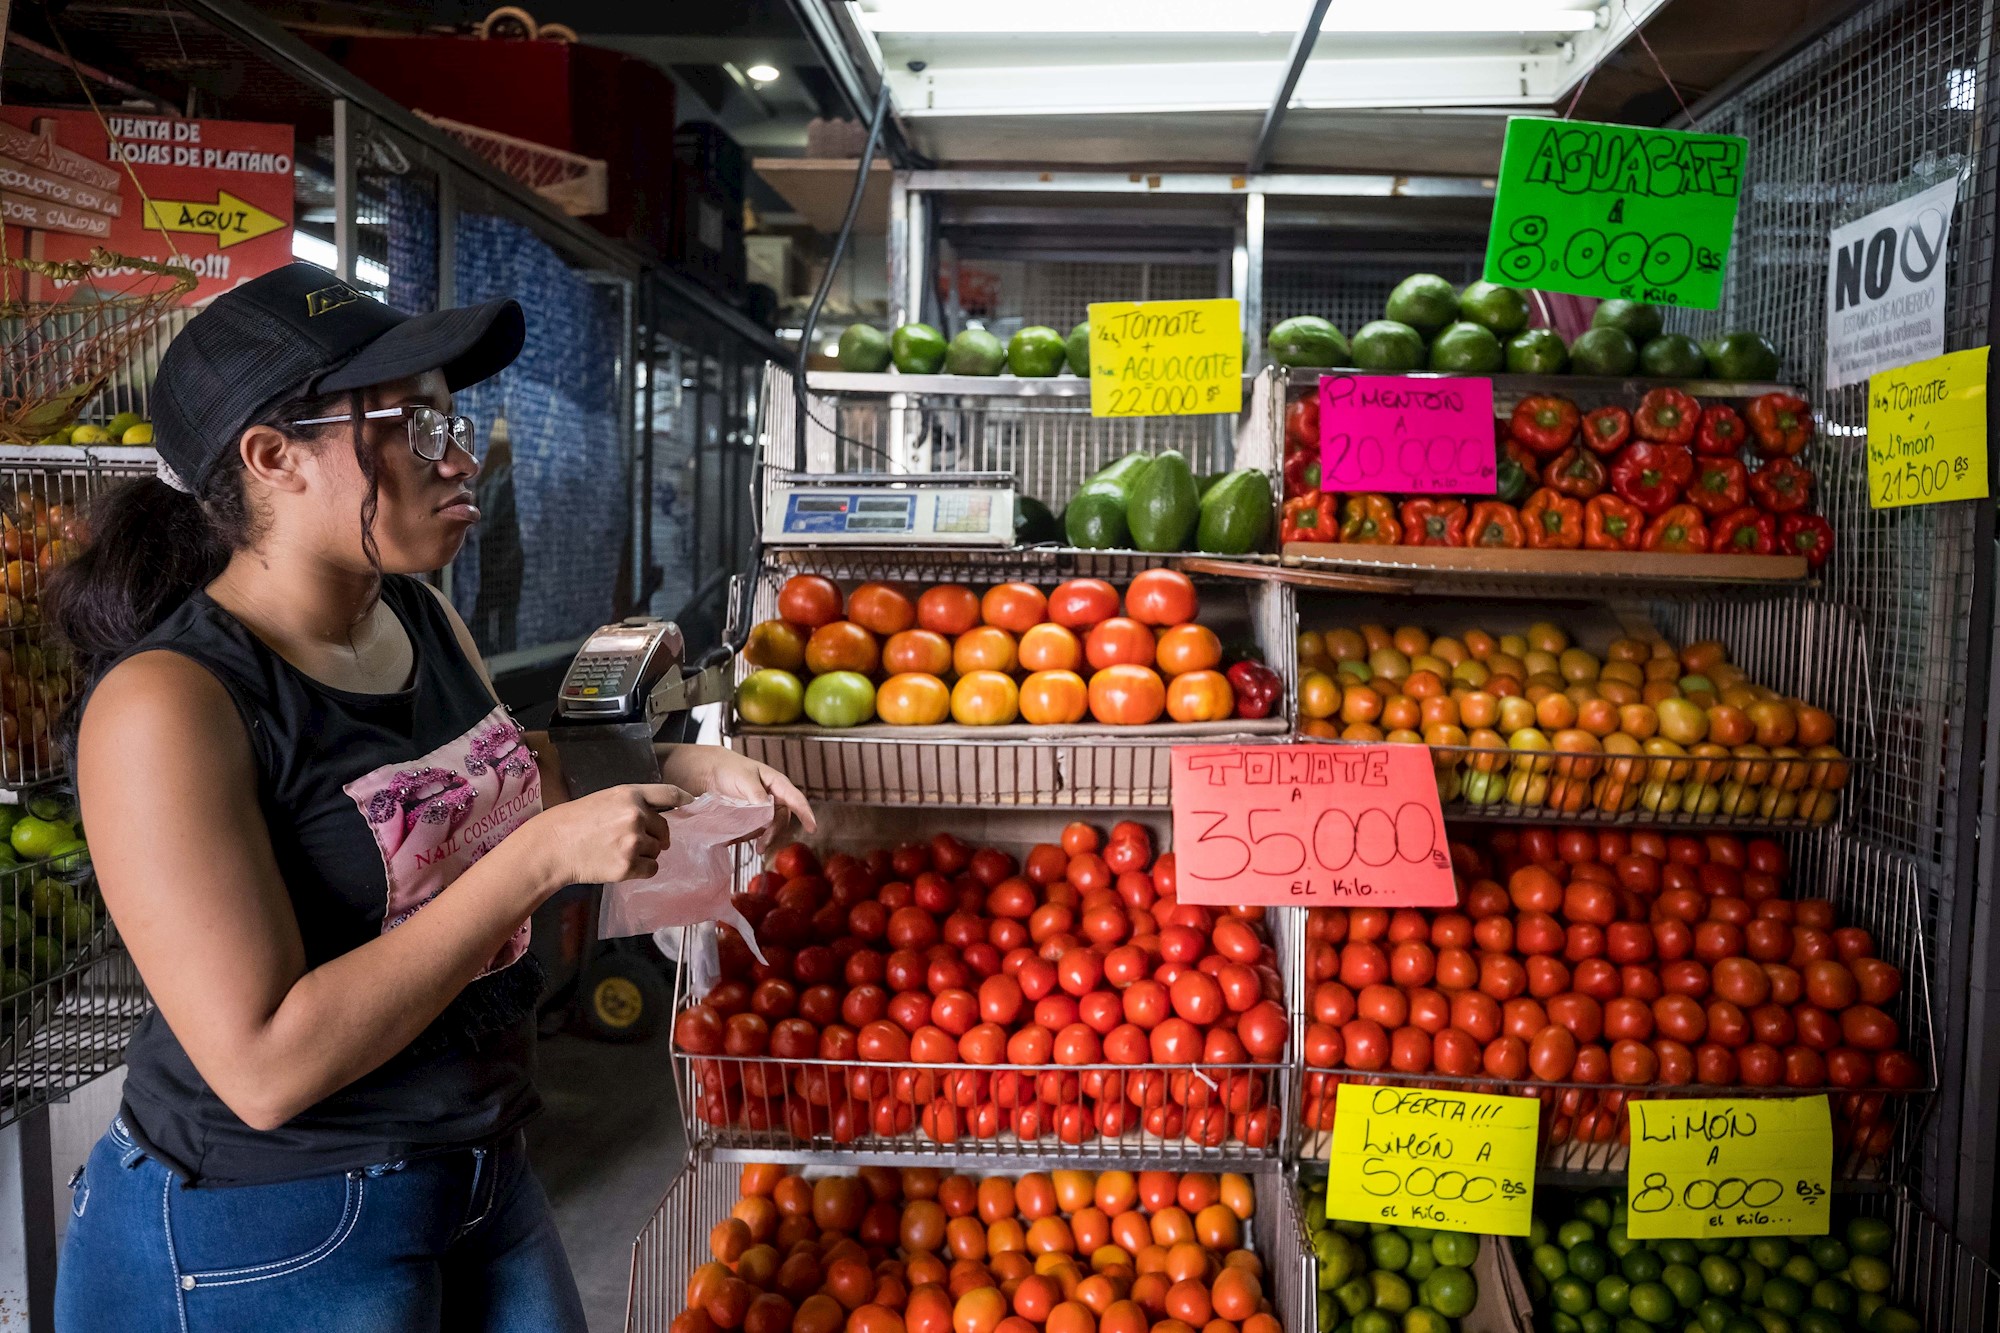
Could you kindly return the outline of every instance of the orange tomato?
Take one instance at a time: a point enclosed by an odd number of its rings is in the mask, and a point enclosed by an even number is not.
[[[1073,1212],[1070,1223],[1076,1246],[1076,1252],[1081,1255],[1093,1255],[1096,1251],[1110,1243],[1110,1225],[1108,1217],[1093,1206],[1086,1206]]]
[[[1134,1176],[1128,1171],[1112,1170],[1099,1173],[1094,1189],[1093,1198],[1094,1205],[1108,1216],[1114,1218],[1132,1210],[1137,1204],[1137,1188]]]
[[[1043,623],[1031,627],[1022,635],[1018,650],[1019,664],[1022,669],[1032,672],[1048,670],[1074,671],[1083,663],[1082,645],[1071,630],[1052,623]]]
[[[1041,590],[1029,584],[1016,582],[997,585],[987,590],[981,601],[981,617],[985,623],[1017,634],[1022,633],[1047,619],[1047,597]]]
[[[1198,1328],[1206,1323],[1214,1312],[1207,1284],[1199,1280],[1190,1279],[1174,1283],[1167,1294],[1167,1312],[1171,1318],[1182,1320],[1189,1325]]]
[[[801,628],[785,620],[775,618],[760,622],[751,629],[742,651],[745,661],[757,668],[772,668],[796,672],[803,666],[807,637]]]
[[[1124,725],[1143,725],[1155,722],[1166,708],[1166,689],[1158,674],[1148,667],[1132,665],[1114,665],[1093,673],[1088,686],[1088,699],[1091,715],[1101,723]]]
[[[1231,1209],[1240,1220],[1249,1220],[1254,1214],[1255,1208],[1254,1187],[1249,1177],[1235,1173],[1223,1173],[1219,1180],[1219,1201]]]
[[[910,628],[916,621],[915,607],[906,594],[889,584],[878,582],[869,582],[856,587],[847,599],[847,617],[878,635],[889,636]]]
[[[1168,685],[1165,706],[1169,717],[1174,721],[1187,723],[1225,720],[1233,715],[1234,705],[1233,691],[1226,677],[1220,672],[1212,670],[1198,670],[1175,676]]]
[[[952,718],[962,725],[975,726],[1004,725],[1014,722],[1018,716],[1019,704],[1018,688],[1012,678],[998,671],[976,670],[963,675],[950,691],[950,710]]]
[[[1035,1220],[1028,1228],[1027,1239],[1029,1253],[1037,1255],[1050,1254],[1073,1254],[1076,1250],[1074,1231],[1059,1215]]]
[[[908,629],[892,635],[882,647],[882,668],[889,673],[920,672],[941,676],[952,669],[952,644],[937,632],[921,629]]]
[[[1154,1213],[1151,1218],[1151,1229],[1155,1244],[1170,1247],[1194,1241],[1192,1218],[1176,1204],[1171,1204]],[[1163,1269],[1171,1275],[1172,1269]]]
[[[997,1288],[988,1286],[976,1289],[959,1298],[953,1308],[952,1323],[954,1333],[994,1333],[1007,1313],[1006,1299]]]
[[[762,1195],[767,1196],[773,1193],[779,1180],[787,1174],[786,1169],[780,1165],[764,1163],[745,1164],[739,1176],[739,1195],[745,1198]]]
[[[926,589],[918,599],[916,611],[917,625],[948,638],[965,632],[979,624],[980,598],[970,588],[957,584],[942,584]]]
[[[981,1219],[989,1224],[1016,1215],[1015,1188],[1013,1180],[1006,1177],[993,1176],[980,1179],[977,1188],[977,1211]]]
[[[1209,670],[1219,666],[1222,659],[1222,645],[1218,636],[1206,626],[1195,624],[1180,624],[1168,629],[1159,636],[1156,648],[1157,665],[1164,675],[1171,677],[1195,671]]]
[[[1132,580],[1125,593],[1125,611],[1128,616],[1145,624],[1163,626],[1192,622],[1198,613],[1198,596],[1192,581],[1176,570],[1156,569],[1143,572]]]
[[[1133,1299],[1119,1300],[1101,1313],[1099,1320],[1099,1333],[1148,1333],[1149,1325],[1145,1312]]]
[[[951,692],[938,676],[917,672],[904,672],[891,677],[877,689],[876,710],[881,721],[893,725],[927,726],[942,724],[951,713]]]
[[[1020,1217],[1030,1221],[1055,1214],[1057,1202],[1054,1186],[1049,1176],[1043,1173],[1031,1172],[1021,1176],[1015,1184],[1015,1196]]]
[[[1049,596],[1048,617],[1055,623],[1073,629],[1086,629],[1118,613],[1119,597],[1115,587],[1101,579],[1085,578],[1069,580],[1057,586]]]
[[[1114,617],[1098,624],[1090,630],[1084,645],[1085,658],[1093,669],[1099,670],[1118,665],[1149,667],[1154,663],[1156,651],[1156,636],[1148,627],[1128,617]]]
[[[952,647],[953,668],[961,675],[976,671],[1008,672],[1014,669],[1018,662],[1018,651],[1015,637],[1006,630],[990,626],[981,626],[960,635]]]
[[[1096,1318],[1086,1306],[1076,1301],[1065,1301],[1054,1307],[1049,1316],[1046,1325],[1046,1333],[1096,1333]]]
[[[844,670],[868,674],[875,671],[881,659],[875,635],[852,621],[837,620],[815,628],[805,647],[805,664],[815,675]]]
[[[780,589],[777,604],[779,616],[793,623],[811,629],[840,620],[843,599],[838,586],[831,580],[819,575],[801,574],[790,577]]]
[[[1226,1268],[1216,1279],[1211,1292],[1211,1299],[1215,1316],[1240,1324],[1258,1312],[1258,1306],[1263,1296],[1261,1284],[1255,1276],[1240,1268]]]
[[[1033,1323],[1040,1324],[1046,1321],[1050,1313],[1061,1300],[1060,1288],[1053,1279],[1036,1273],[1023,1279],[1013,1294],[1013,1312]]]
[[[1212,1250],[1225,1251],[1235,1249],[1240,1241],[1240,1223],[1234,1211],[1218,1201],[1203,1208],[1195,1216],[1196,1235],[1202,1244]],[[1241,1316],[1224,1316],[1230,1318],[1241,1318]]]

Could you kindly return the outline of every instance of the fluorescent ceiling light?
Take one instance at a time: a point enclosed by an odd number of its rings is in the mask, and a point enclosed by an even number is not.
[[[294,258],[304,260],[330,270],[336,270],[338,266],[338,252],[333,244],[304,231],[294,230],[292,238],[292,253]],[[363,256],[356,256],[355,277],[357,281],[377,289],[386,290],[389,280],[388,269],[378,262]]]
[[[854,7],[861,24],[879,34],[935,35],[1118,34],[1180,35],[1295,33],[1311,11],[1307,0],[1233,0],[1225,5],[1212,0],[1096,0],[1080,5],[1073,0],[1011,0],[1005,4],[970,5],[957,0],[862,0]],[[1322,34],[1562,33],[1587,31],[1599,26],[1600,7],[1573,8],[1557,0],[1407,0],[1396,6],[1373,0],[1339,0],[1330,7],[1320,29]]]
[[[751,81],[762,84],[767,84],[777,81],[780,77],[780,70],[774,66],[767,63],[758,63],[750,66],[745,70],[745,74]]]

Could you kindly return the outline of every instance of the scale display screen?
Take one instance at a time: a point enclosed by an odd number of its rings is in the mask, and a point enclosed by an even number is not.
[[[866,486],[794,484],[790,489],[773,488],[767,495],[763,536],[765,541],[801,545],[855,545],[932,543],[971,546],[1008,546],[1014,543],[1015,494],[1011,487],[930,482],[922,485]]]
[[[789,534],[900,533],[912,530],[916,516],[917,496],[913,494],[856,494],[843,496],[794,494],[789,496],[782,529]]]

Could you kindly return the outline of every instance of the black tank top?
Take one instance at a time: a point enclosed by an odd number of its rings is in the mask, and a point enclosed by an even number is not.
[[[415,676],[409,688],[389,694],[356,694],[327,687],[290,665],[202,591],[126,654],[166,648],[201,664],[221,682],[237,706],[257,760],[262,812],[302,936],[307,965],[315,967],[395,928],[540,807],[540,775],[520,730],[464,654],[436,597],[413,578],[388,576],[381,595],[410,636]],[[264,1183],[330,1173],[491,1140],[515,1130],[540,1106],[532,1085],[533,1013],[542,979],[524,924],[488,966],[411,1045],[371,1072],[270,1132],[250,1129],[208,1088],[158,1010],[146,1014],[129,1043],[123,1113],[138,1142],[189,1181],[212,1185]]]

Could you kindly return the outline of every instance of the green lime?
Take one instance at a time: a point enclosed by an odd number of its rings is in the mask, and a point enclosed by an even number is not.
[[[889,338],[880,330],[863,322],[847,326],[838,342],[837,362],[842,371],[865,373],[881,372],[890,364],[891,352]]]
[[[1792,1323],[1786,1316],[1765,1308],[1757,1308],[1749,1311],[1749,1316],[1761,1326],[1764,1333],[1794,1333]]]
[[[1317,1299],[1315,1308],[1317,1325],[1322,1333],[1328,1333],[1343,1322],[1342,1313],[1329,1292],[1321,1292]]]
[[[1531,1228],[1527,1239],[1528,1245],[1532,1248],[1547,1243],[1549,1235],[1549,1229],[1546,1220],[1537,1214],[1531,1220]]]
[[[13,825],[8,836],[13,851],[23,858],[31,861],[44,859],[56,848],[74,839],[74,833],[66,822],[56,822],[29,814],[21,817]]]
[[[1887,1305],[1887,1297],[1878,1292],[1863,1292],[1857,1297],[1855,1322],[1862,1328],[1867,1328],[1874,1318],[1877,1311]]]
[[[1665,333],[1647,341],[1641,346],[1639,358],[1640,369],[1643,374],[1653,378],[1689,379],[1701,377],[1706,368],[1706,360],[1698,344],[1692,339],[1678,333]]]
[[[1869,1333],[1920,1333],[1921,1323],[1914,1314],[1903,1308],[1891,1305],[1885,1305],[1876,1311],[1868,1326]]]
[[[1402,1320],[1402,1333],[1451,1333],[1451,1325],[1448,1318],[1439,1311],[1419,1305],[1404,1313]]]
[[[1549,1288],[1549,1284],[1542,1274],[1529,1268],[1523,1275],[1532,1302],[1539,1303],[1547,1298]]]
[[[1684,1264],[1670,1264],[1663,1269],[1659,1278],[1673,1293],[1678,1303],[1684,1308],[1695,1308],[1706,1295],[1723,1293],[1712,1293],[1705,1286],[1698,1271],[1694,1267]]]
[[[1735,1310],[1726,1303],[1712,1298],[1700,1300],[1695,1309],[1696,1320],[1706,1333],[1721,1333],[1724,1327],[1729,1321],[1737,1316]]]
[[[1624,332],[1638,344],[1659,336],[1663,329],[1663,317],[1658,307],[1649,304],[1620,299],[1610,299],[1600,303],[1593,314],[1592,327],[1617,329]]]
[[[996,336],[984,329],[968,328],[954,337],[947,348],[945,367],[947,373],[977,376],[994,376],[999,374],[1007,360],[1006,349]]]
[[[14,825],[20,818],[23,812],[17,806],[9,805],[0,805],[0,834],[9,833]]]
[[[0,906],[0,945],[12,948],[31,938],[34,932],[34,920],[30,914],[12,905]]]
[[[1600,1227],[1608,1226],[1612,1220],[1613,1195],[1603,1192],[1596,1192],[1585,1196],[1576,1206],[1576,1215]]]
[[[1847,1246],[1854,1253],[1875,1256],[1888,1255],[1893,1244],[1893,1233],[1888,1223],[1883,1219],[1870,1217],[1855,1217],[1848,1222],[1845,1232]]]
[[[1065,341],[1066,360],[1069,368],[1073,374],[1083,377],[1089,376],[1090,324],[1086,321],[1075,325]]]
[[[1567,1251],[1584,1242],[1596,1240],[1597,1231],[1590,1222],[1580,1219],[1571,1219],[1560,1226],[1556,1234],[1557,1244]]]
[[[64,912],[59,928],[63,938],[73,946],[80,946],[95,933],[97,925],[96,915],[89,904],[81,902],[71,904]]]
[[[126,431],[139,424],[145,419],[137,413],[128,410],[117,413],[105,426],[107,433],[115,440],[120,439]]]
[[[1765,1283],[1762,1299],[1763,1307],[1787,1316],[1796,1317],[1806,1307],[1806,1287],[1788,1276],[1781,1275],[1769,1278]]]
[[[1572,1247],[1568,1252],[1567,1259],[1570,1271],[1584,1281],[1594,1283],[1606,1274],[1610,1267],[1610,1256],[1606,1250],[1594,1241],[1583,1241]]]
[[[1460,317],[1460,299],[1449,282],[1436,274],[1415,274],[1402,281],[1391,293],[1385,305],[1385,318],[1411,326],[1427,337],[1435,334]]]
[[[1333,1327],[1332,1333],[1352,1333],[1352,1321],[1348,1319],[1340,1319]]]
[[[1678,1305],[1669,1289],[1662,1283],[1655,1281],[1634,1283],[1629,1294],[1630,1306],[1633,1314],[1647,1323],[1659,1327],[1674,1322],[1678,1317]]]
[[[45,919],[59,919],[76,901],[75,895],[69,886],[55,880],[43,878],[35,880],[30,890],[30,906],[35,916]]]
[[[1481,1239],[1476,1235],[1461,1232],[1439,1231],[1431,1237],[1430,1247],[1438,1264],[1468,1269],[1478,1257]]]
[[[1583,1333],[1580,1318],[1558,1310],[1551,1314],[1549,1322],[1550,1333]]]
[[[946,340],[937,328],[923,323],[909,323],[898,327],[891,336],[890,343],[892,361],[897,371],[908,374],[935,374],[943,367],[947,354]]]
[[[1319,316],[1303,315],[1284,320],[1270,330],[1267,341],[1272,360],[1280,366],[1325,368],[1344,367],[1353,363],[1348,342],[1336,326]]]
[[[1791,1253],[1790,1243],[1783,1237],[1760,1236],[1750,1240],[1748,1248],[1749,1256],[1767,1270],[1776,1271],[1781,1269]]]
[[[1336,1301],[1350,1317],[1358,1314],[1369,1307],[1373,1298],[1373,1287],[1365,1276],[1357,1276],[1335,1290],[1333,1294]]]
[[[1420,1291],[1422,1303],[1448,1318],[1465,1318],[1477,1304],[1478,1290],[1474,1278],[1465,1268],[1454,1266],[1442,1266],[1424,1280]]]
[[[1595,327],[1581,334],[1571,345],[1569,351],[1571,372],[1582,375],[1618,377],[1631,374],[1638,362],[1637,346],[1631,337],[1622,330],[1608,327]]]
[[[1531,1253],[1531,1260],[1537,1272],[1551,1282],[1566,1275],[1569,1271],[1565,1251],[1555,1245],[1545,1243],[1534,1247]]]
[[[1701,1239],[1693,1242],[1697,1251],[1702,1254],[1722,1254],[1727,1250],[1730,1242],[1722,1239]]]
[[[1780,369],[1780,356],[1774,345],[1760,333],[1746,330],[1730,331],[1704,348],[1711,375],[1718,379],[1733,381],[1768,381],[1776,378]]]
[[[1740,1315],[1735,1315],[1730,1318],[1724,1326],[1723,1333],[1761,1333],[1760,1325],[1754,1321]]]
[[[1510,374],[1553,374],[1562,372],[1567,364],[1569,352],[1560,335],[1551,328],[1532,328],[1508,338],[1504,348],[1505,368]]]
[[[1605,1234],[1605,1244],[1614,1256],[1620,1258],[1644,1246],[1644,1242],[1632,1239],[1622,1221],[1607,1228]]]
[[[1067,346],[1061,334],[1045,326],[1027,326],[1017,331],[1007,345],[1007,366],[1016,377],[1053,377],[1063,368],[1067,355]]]
[[[1374,1306],[1398,1314],[1408,1310],[1414,1303],[1414,1295],[1409,1283],[1400,1273],[1378,1269],[1369,1274]]]
[[[1426,359],[1426,346],[1422,335],[1409,325],[1390,320],[1375,320],[1364,325],[1355,333],[1351,346],[1352,362],[1357,368],[1384,373],[1404,373],[1423,369]]]
[[[1808,1308],[1795,1321],[1799,1333],[1846,1333],[1846,1326],[1844,1320],[1836,1314],[1827,1310],[1816,1308]]]
[[[1807,1250],[1814,1264],[1823,1272],[1830,1273],[1839,1271],[1847,1266],[1849,1255],[1847,1247],[1839,1240],[1831,1236],[1813,1237],[1807,1244]]]
[[[19,858],[13,852],[11,846],[4,839],[0,837],[0,869],[8,869],[16,867],[20,864]]]
[[[1825,1311],[1843,1319],[1852,1314],[1854,1304],[1855,1290],[1836,1278],[1824,1278],[1814,1284],[1811,1290],[1811,1304],[1813,1308]]]
[[[1371,1233],[1373,1229],[1366,1223],[1349,1219],[1337,1219],[1332,1222],[1332,1228],[1339,1233],[1348,1237],[1357,1239]]]
[[[36,936],[32,941],[28,954],[29,970],[37,979],[45,978],[60,970],[71,954],[59,940],[43,936]]]
[[[1867,1293],[1882,1293],[1888,1290],[1893,1280],[1893,1271],[1887,1262],[1875,1256],[1857,1255],[1850,1262],[1848,1273],[1852,1284],[1857,1290]]]
[[[1459,322],[1451,325],[1437,335],[1430,348],[1429,369],[1439,372],[1489,374],[1500,372],[1504,365],[1504,354],[1498,340],[1490,330],[1478,324]]]
[[[1643,1248],[1629,1253],[1620,1260],[1620,1270],[1627,1279],[1636,1283],[1659,1279],[1666,1266],[1656,1252]]]
[[[1631,1283],[1616,1273],[1603,1276],[1595,1283],[1595,1296],[1599,1308],[1615,1318],[1628,1314]]]
[[[1734,1299],[1742,1292],[1742,1273],[1737,1264],[1726,1257],[1717,1255],[1703,1257],[1699,1266],[1699,1271],[1702,1282],[1710,1294]]]
[[[52,870],[74,878],[87,871],[90,865],[90,856],[87,843],[80,839],[73,838],[58,845],[51,850],[49,860]],[[8,860],[12,862],[11,849],[3,849],[8,851]]]
[[[1821,1277],[1820,1270],[1806,1254],[1794,1254],[1786,1261],[1781,1270],[1784,1276],[1808,1288]]]
[[[1426,1248],[1435,1233],[1432,1229],[1418,1226],[1399,1226],[1394,1229],[1413,1243],[1413,1248]]]
[[[1614,1325],[1615,1333],[1652,1333],[1652,1327],[1644,1322],[1631,1315],[1627,1315],[1617,1319]]]
[[[1411,1245],[1408,1239],[1399,1233],[1391,1231],[1377,1234],[1369,1239],[1369,1254],[1375,1268],[1399,1272],[1407,1266],[1411,1255]]]
[[[1761,1298],[1763,1288],[1768,1277],[1767,1270],[1753,1259],[1745,1257],[1739,1261],[1742,1276],[1741,1301],[1747,1305],[1757,1303]]]
[[[1396,1333],[1398,1322],[1387,1309],[1370,1308],[1357,1312],[1353,1317],[1353,1333]]]
[[[1615,1325],[1615,1317],[1600,1306],[1578,1317],[1584,1333],[1611,1333]]]
[[[1410,1255],[1407,1263],[1402,1271],[1412,1282],[1421,1283],[1441,1267],[1427,1243],[1413,1242]]]
[[[1527,327],[1530,311],[1528,299],[1520,289],[1479,280],[1469,285],[1459,296],[1460,318],[1483,325],[1502,338],[1521,332]]]
[[[1647,1243],[1647,1247],[1653,1250],[1665,1264],[1682,1264],[1692,1266],[1698,1264],[1700,1255],[1693,1242],[1685,1239],[1670,1239]]]
[[[1592,1287],[1576,1276],[1567,1276],[1554,1281],[1551,1286],[1551,1299],[1558,1310],[1573,1315],[1579,1315],[1593,1306],[1594,1294]]]

